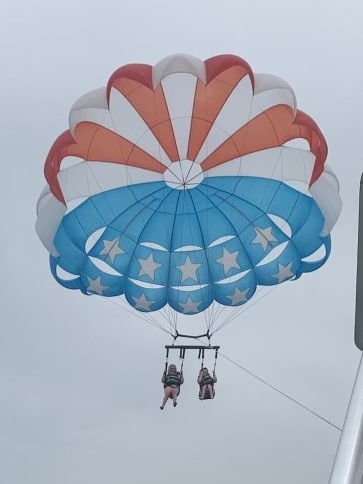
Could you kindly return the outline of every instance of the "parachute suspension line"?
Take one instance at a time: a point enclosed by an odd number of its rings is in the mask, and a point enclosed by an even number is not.
[[[170,328],[170,331],[168,331],[161,325],[150,316],[146,317],[144,312],[144,317],[143,319],[162,330],[172,334],[171,327],[176,331],[176,325],[172,323],[172,319],[165,309],[165,311],[158,311],[166,321]],[[133,185],[131,177],[128,169],[128,165],[126,163],[126,174],[129,188],[133,194]],[[143,213],[146,208],[154,202],[152,201],[143,206],[142,208],[135,216],[133,219],[134,220],[139,216],[143,217]],[[111,113],[110,114],[111,118],[114,129],[116,133],[117,131],[116,126]],[[118,142],[121,154],[123,155],[122,145],[118,138]],[[136,203],[139,204],[143,199],[138,200],[136,196],[134,195]],[[157,189],[154,193],[163,190],[161,189]],[[159,151],[161,154],[161,148],[159,144]],[[107,197],[105,197],[106,201],[109,205]],[[147,227],[147,222],[143,225]],[[110,207],[110,208],[112,212],[112,207]],[[133,311],[131,314],[135,314]],[[99,186],[100,190],[102,188]],[[161,201],[159,207],[162,203]],[[128,227],[126,225],[125,229]],[[126,231],[124,229],[123,233]],[[164,211],[165,218],[166,216]]]
[[[218,305],[216,310],[216,305],[214,301],[212,302],[207,311],[203,313],[207,330],[213,334],[218,331],[231,322],[238,316],[258,302],[268,294],[265,294],[260,298],[247,306],[245,305],[240,306],[222,322],[222,324],[212,332],[212,329],[218,320],[228,307],[229,306],[224,306]],[[160,309],[160,314],[169,325],[169,331],[168,331],[154,319],[150,315],[146,316],[144,312],[142,318],[139,314],[126,310],[154,326],[172,335],[172,327],[176,333],[177,331],[177,324],[176,317],[174,318],[169,306],[168,309],[164,308]],[[91,165],[87,162],[87,170],[92,176],[97,186],[102,189],[95,176]],[[272,172],[272,175],[276,170],[278,163],[282,156],[282,151],[281,149],[279,154]],[[130,188],[132,191],[132,182],[129,171],[126,170]],[[113,209],[105,195],[104,196],[105,200],[111,211],[113,214]],[[239,171],[239,173],[242,172],[242,162],[241,160]],[[231,211],[235,207],[230,203]],[[209,224],[209,218],[207,213],[207,224]],[[265,194],[265,190],[262,195],[262,201]],[[120,142],[120,150],[123,151]],[[100,217],[103,219],[102,214],[99,213]],[[89,179],[87,178],[88,187],[89,185]],[[191,199],[193,206],[195,202]],[[137,216],[143,215],[139,213]],[[191,221],[189,221],[190,227],[191,225]],[[251,220],[250,224],[254,224]],[[175,322],[171,322],[173,318]],[[95,209],[99,212],[96,206]],[[273,289],[277,288],[276,285]],[[193,234],[192,229],[191,232]]]
[[[171,332],[173,327],[174,331],[176,330],[176,326],[175,319],[173,322],[172,314],[169,306],[166,306],[165,309],[167,316],[169,324],[170,330]]]
[[[175,332],[176,329],[176,324],[170,316],[170,311],[169,313],[167,309],[168,308],[164,307],[158,311],[158,314],[162,316],[166,323],[170,328],[170,334],[172,334],[171,329],[172,326]],[[154,201],[150,201],[145,205],[143,205],[142,209],[138,212],[132,220],[132,221],[136,219],[138,216],[143,217],[143,213],[145,209],[149,207],[153,202]],[[151,283],[149,289],[150,289],[155,292],[155,289]],[[159,324],[149,315],[148,317],[154,321],[154,323]],[[162,190],[163,189],[158,189],[152,193],[156,193]],[[144,224],[147,231],[147,222]],[[137,203],[138,203],[144,199],[140,199]],[[159,206],[160,206],[162,202],[160,202]],[[160,327],[164,327],[161,324]],[[126,225],[125,230],[127,227]],[[145,222],[144,219],[143,222]]]
[[[229,307],[228,306],[224,306],[213,301],[214,311],[213,317],[210,329],[212,335],[214,332],[213,328],[217,323],[218,319],[222,316],[223,313],[229,309]]]
[[[167,304],[164,308],[167,315],[167,317],[169,324],[170,330],[173,334],[174,336],[177,332],[178,322],[178,315],[177,311],[172,310],[172,308],[168,305]]]
[[[211,335],[214,333],[213,328],[217,322],[218,319],[220,318],[227,307],[220,304],[216,305],[215,300],[213,300],[211,311],[210,321],[210,325],[208,329],[211,333]],[[240,163],[238,171],[238,175],[242,175],[242,157],[240,157]],[[248,133],[249,129],[249,125],[247,122],[246,134],[243,145],[244,146]],[[251,100],[248,119],[250,118],[252,107],[252,102]],[[230,208],[230,215],[231,215],[233,207],[231,203]],[[209,218],[207,213],[207,224],[209,224]],[[236,188],[236,186],[232,193],[234,195]],[[214,202],[213,205],[217,208]]]
[[[230,310],[231,308],[230,306],[225,306],[221,304],[218,303],[214,300],[211,305],[211,310],[210,314],[211,314],[209,318],[210,322],[209,330],[212,335],[215,332],[214,327],[217,323],[219,318],[221,317],[224,312]],[[240,305],[238,308],[234,307],[233,308],[233,313],[236,309],[240,309]]]
[[[92,167],[91,163],[87,162],[86,161],[86,166],[87,174],[92,174],[93,179],[99,190],[99,194],[102,194],[103,199],[107,205],[114,217],[114,219],[118,217],[117,216],[114,211],[113,208],[108,199],[105,195],[103,191],[102,187],[99,182],[92,169]],[[91,200],[92,204],[102,220],[107,227],[107,223],[99,209],[94,203],[93,198],[91,198]],[[90,194],[91,193],[90,188],[90,178],[88,175],[87,178],[88,194]],[[91,143],[88,151],[87,156],[89,153],[89,149],[90,151]],[[95,133],[92,138],[95,136],[96,132]]]
[[[107,300],[106,301],[115,305],[120,308],[124,311],[125,310],[126,311],[133,316],[135,316],[139,319],[155,327],[160,330],[161,330],[170,335],[173,336],[172,332],[168,330],[161,325],[155,320],[146,313],[142,313],[137,311],[133,311],[127,308],[126,301],[123,305],[122,302],[123,302],[121,298],[117,299],[122,303],[120,304],[108,298],[103,298],[103,300]]]
[[[245,218],[248,223],[252,226],[254,225],[253,221],[242,212],[236,207],[234,205],[223,198],[221,197],[218,198],[222,199],[220,200],[228,204],[231,208],[232,211],[232,208],[241,214],[241,216]],[[214,206],[217,210],[218,208],[218,206],[213,202],[211,202]],[[225,214],[221,212],[223,216],[227,217],[226,216]],[[220,315],[223,311],[223,308],[220,313]],[[235,233],[237,233],[235,229]],[[258,207],[255,208],[258,209]],[[267,242],[269,243],[268,240]],[[252,267],[252,264],[251,265]]]
[[[175,320],[173,323],[173,319],[171,316],[170,310],[167,306],[163,306],[165,307],[159,309],[157,312],[165,320],[166,324],[167,324],[175,330],[177,330]]]
[[[216,306],[214,298],[211,304],[207,309],[207,315],[209,323],[208,330],[211,331],[214,323],[215,315],[215,310]]]
[[[142,316],[136,312],[135,313],[130,311],[124,306],[119,306],[121,307],[132,314],[133,314],[159,329],[161,329],[169,334],[172,334],[171,328],[169,332],[152,317],[150,315],[146,315],[146,313],[141,313],[144,315]],[[103,197],[111,212],[114,213],[112,207],[107,198],[102,191],[97,179],[94,175],[92,170],[87,163],[87,168],[92,174],[95,182],[100,189],[100,193],[102,193]],[[160,314],[171,327],[172,325],[170,316],[163,314],[163,311],[161,309]],[[143,211],[150,205],[152,204],[152,200],[151,202],[147,203],[137,215],[136,214],[133,220],[135,220],[137,216],[142,216]],[[92,198],[91,201],[95,209],[98,213],[100,217],[104,222],[106,226],[107,224],[105,220],[95,204],[94,203]],[[89,185],[89,179],[87,178],[88,187]],[[176,330],[176,328],[174,325],[173,329]],[[120,301],[123,302],[123,301],[120,297]],[[114,220],[117,218],[116,214]],[[126,225],[125,229],[128,227]]]
[[[163,308],[162,308],[157,312],[159,312],[161,317],[165,320],[166,323],[165,323],[169,328],[170,334],[174,333],[176,330],[176,326],[171,317],[169,317],[168,312]]]
[[[235,311],[224,320],[215,330],[212,334],[214,334],[218,331],[226,326],[232,322],[239,316],[248,310],[253,306],[258,303],[267,296],[273,291],[281,287],[282,286],[278,284],[273,286],[272,287],[269,291],[268,291],[264,293],[257,299],[256,298],[252,300],[249,304],[247,303],[243,305],[237,307]],[[261,292],[263,288],[262,288],[257,292]]]
[[[169,334],[172,334],[171,327],[169,331],[164,328],[161,324],[148,314],[143,313],[135,312],[129,310],[125,305],[120,305],[113,301],[105,298],[110,302],[122,308],[131,314],[146,322],[155,327]],[[109,202],[107,197],[103,194],[102,188],[93,172],[91,165],[87,162],[87,172],[93,175],[93,180],[100,190],[103,195],[103,197],[110,210],[114,215],[114,221],[118,216],[114,214],[112,205]],[[162,310],[161,312],[160,312],[162,316],[170,326],[173,326],[173,329],[176,330],[176,326],[171,323],[171,318],[162,314]],[[95,204],[94,203],[92,198],[91,200],[92,204],[102,220],[104,221],[105,225],[107,225],[105,220]],[[142,211],[146,209],[152,202],[150,202],[145,206],[143,207]],[[88,187],[90,186],[89,179],[87,176],[87,181]],[[119,300],[122,304],[123,301],[120,297]],[[131,181],[127,170],[127,172],[130,183]],[[136,215],[140,215],[140,212]]]
[[[208,267],[208,272],[210,275],[210,270],[208,258],[206,252],[206,246],[204,238],[202,229],[194,201],[190,193],[188,193],[192,206],[193,206],[200,233],[203,243],[204,251]],[[207,332],[209,332],[210,328],[210,321],[209,317],[210,313],[209,311],[203,311],[203,314],[205,322]],[[191,225],[191,221],[189,218],[189,222],[191,233],[193,234],[192,226]],[[208,225],[209,218],[208,213],[206,215],[207,219],[207,223]]]
[[[230,314],[225,319],[211,334],[213,334],[218,331],[231,322],[237,317],[247,310],[266,296],[273,290],[277,289],[281,284],[275,284],[272,289],[267,292],[263,293],[261,297],[256,300],[257,294],[264,290],[265,286],[261,286],[257,291],[254,297],[253,302],[250,303],[251,299],[245,304],[235,307],[235,310]],[[216,319],[220,317],[228,308],[228,306],[221,306],[219,314]],[[298,200],[295,200],[293,208],[294,208]],[[248,222],[253,225],[253,221]],[[276,161],[275,167],[278,165]],[[287,223],[285,220],[285,224]],[[261,201],[262,203],[262,198]]]
[[[225,306],[220,305],[218,314],[214,322],[217,323],[217,319],[222,318],[222,316],[226,311],[231,310],[224,318],[220,324],[216,328],[212,333],[213,334],[221,329],[228,324],[245,311],[249,309],[249,307],[254,303],[258,301],[254,299],[252,304],[250,300],[245,303],[245,304],[233,307]],[[254,297],[256,298],[257,294],[264,290],[264,286],[258,289]],[[275,285],[274,288],[278,288]],[[269,293],[265,293],[266,296]],[[262,296],[258,300],[262,299]]]
[[[224,312],[229,310],[230,308],[229,306],[225,306],[213,300],[213,301],[210,307],[211,308],[210,313],[210,323],[209,330],[212,335],[214,331],[213,329],[216,324],[218,320]]]
[[[178,199],[176,204],[174,217],[173,224],[172,233],[173,233],[177,215],[178,211],[180,205],[182,205],[181,196],[182,191],[180,191],[180,193],[178,195]],[[181,290],[177,291],[177,304],[179,307],[180,303],[180,296]],[[185,232],[184,231],[184,218],[183,216],[181,223],[181,233]],[[171,268],[169,263],[169,265],[169,281],[170,279],[170,274]],[[182,202],[185,204],[185,201]],[[182,209],[182,213],[184,212]]]
[[[212,305],[214,308],[214,312],[210,329],[211,336],[218,331],[244,311],[245,311],[249,308],[245,306],[249,304],[249,302],[239,306],[224,306],[214,301],[213,301]],[[256,295],[264,289],[261,287],[257,290]],[[222,319],[222,321],[219,325],[219,319]],[[229,314],[225,315],[226,311]]]
[[[254,226],[254,221],[249,219],[248,217],[230,202],[228,202],[225,200],[221,198],[221,200],[223,200],[228,204],[230,205],[232,212],[232,209],[237,210],[248,222],[251,226]],[[272,172],[273,173],[275,172],[279,161],[280,160],[282,155],[282,151],[280,149],[279,155],[275,163],[275,165]],[[237,316],[233,316],[229,315],[227,318],[228,320],[225,324],[224,321],[219,328],[216,329],[219,329],[229,322],[229,320],[230,320],[235,319],[233,318]],[[267,187],[262,194],[261,203],[267,191]],[[213,320],[212,324],[214,327],[217,317]],[[236,315],[240,313],[239,308],[238,310],[237,308]],[[222,315],[223,310],[221,310],[218,316],[218,318],[221,313]],[[266,243],[270,244],[270,242],[266,239]],[[298,203],[296,199],[295,204]],[[240,165],[240,171],[242,165]],[[271,179],[270,182],[272,183]],[[256,209],[258,208],[257,206]]]
[[[268,179],[268,183],[265,189],[261,194],[260,203],[259,201],[259,206],[261,206],[265,196],[269,188],[273,181],[272,180],[272,175],[275,173],[278,166],[279,161],[282,159],[282,151],[280,148],[279,153],[278,157],[277,155],[276,161],[273,168],[271,173]],[[270,244],[270,243],[267,239],[267,243]],[[267,208],[266,210],[266,216],[267,214]]]
[[[173,327],[173,330],[174,336],[177,332],[178,315],[177,311],[173,311],[169,305],[168,303],[164,308],[165,308],[165,313],[166,313],[169,324],[170,330],[170,332]],[[166,227],[168,222],[166,215],[166,213],[167,212],[163,211],[164,217],[164,223]],[[158,146],[159,152],[159,159],[161,160],[162,159],[161,148],[160,142]],[[173,223],[173,228],[174,228],[176,217],[176,210],[175,213]],[[168,279],[170,279],[170,267],[169,265],[169,270]],[[179,195],[177,204],[179,204],[180,195]],[[172,238],[173,231],[172,229],[171,232],[171,236]],[[157,114],[155,108],[155,115]]]
[[[209,326],[207,326],[207,330],[210,331],[211,331],[213,324],[214,320],[214,316],[215,304],[214,293],[213,295],[213,299],[212,303],[208,308],[208,314]],[[210,233],[209,226],[210,228],[210,221],[209,210],[206,211],[207,229],[207,233]],[[208,198],[208,203],[210,203],[210,201]]]

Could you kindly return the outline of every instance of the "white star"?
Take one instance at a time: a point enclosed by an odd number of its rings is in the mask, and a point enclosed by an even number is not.
[[[278,279],[278,283],[280,283],[286,280],[287,279],[289,279],[295,275],[291,270],[292,265],[292,261],[286,266],[281,265],[283,264],[278,263],[278,273],[272,275],[271,277]]]
[[[101,283],[101,276],[100,276],[95,279],[93,279],[87,276],[88,282],[89,282],[89,286],[87,288],[88,291],[94,293],[101,295],[103,295],[103,291],[109,288],[108,286],[103,286]]]
[[[116,237],[115,239],[111,240],[103,240],[104,247],[100,253],[100,255],[104,255],[109,256],[109,259],[110,257],[112,263],[113,263],[116,256],[120,254],[124,254],[125,252],[120,248],[118,244],[120,240],[120,237]]]
[[[153,281],[155,277],[155,270],[156,270],[163,265],[156,262],[155,262],[153,258],[153,254],[151,253],[147,259],[138,259],[139,265],[140,263],[141,268],[138,275],[141,276],[145,275],[149,276]]]
[[[234,293],[234,294],[227,296],[229,295],[225,296],[230,299],[232,303],[232,305],[235,305],[246,302],[248,300],[246,296],[249,290],[249,287],[247,290],[243,291],[240,291],[236,286]]]
[[[240,269],[240,266],[236,260],[239,254],[239,251],[234,252],[230,253],[224,246],[223,249],[223,256],[215,261],[223,265],[224,270],[224,274],[227,275],[227,274],[231,268]]]
[[[178,303],[183,309],[183,313],[186,314],[193,313],[197,313],[198,311],[198,307],[201,303],[203,301],[196,302],[196,303],[192,300],[190,296],[188,296],[186,303]]]
[[[265,252],[266,248],[267,250],[268,243],[277,241],[277,240],[272,234],[272,226],[271,226],[264,229],[258,227],[254,227],[255,233],[256,231],[256,236],[254,240],[250,243],[256,244],[259,243]]]
[[[143,292],[139,299],[133,296],[132,296],[135,302],[135,309],[141,309],[145,311],[150,311],[150,306],[156,301],[151,301],[147,299],[144,293]]]
[[[198,281],[198,279],[196,273],[202,264],[192,263],[189,257],[187,255],[185,263],[182,265],[176,266],[181,273],[182,271],[182,277],[181,282],[183,282],[189,278],[193,279],[194,281]]]

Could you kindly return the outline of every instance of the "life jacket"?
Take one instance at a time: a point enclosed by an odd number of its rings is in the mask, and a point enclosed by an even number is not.
[[[211,384],[211,386],[214,382],[214,381],[213,377],[209,374],[208,374],[203,377],[202,384],[205,385]]]
[[[175,385],[173,386],[180,386],[180,373],[178,372],[175,372],[171,373],[167,373],[165,378],[164,387]]]

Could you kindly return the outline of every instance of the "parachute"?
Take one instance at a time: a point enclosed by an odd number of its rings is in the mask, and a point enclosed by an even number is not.
[[[308,115],[297,109],[295,94],[287,82],[268,74],[254,74],[246,61],[234,55],[220,55],[203,61],[189,55],[168,56],[154,66],[139,64],[125,65],[114,72],[105,87],[88,93],[75,102],[70,111],[69,128],[53,143],[45,162],[46,187],[38,199],[36,230],[41,241],[50,254],[50,268],[55,279],[66,288],[107,297],[123,296],[134,312],[150,313],[166,307],[177,313],[193,315],[206,311],[213,303],[237,309],[247,303],[261,286],[274,286],[320,268],[328,259],[331,248],[330,233],[340,214],[341,202],[337,177],[326,164],[327,144],[318,126]]]

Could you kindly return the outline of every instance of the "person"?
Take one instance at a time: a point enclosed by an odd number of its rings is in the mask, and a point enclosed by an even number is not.
[[[177,398],[179,394],[180,390],[180,385],[184,383],[183,372],[178,372],[176,366],[172,363],[168,368],[167,373],[165,370],[161,380],[164,385],[164,397],[160,409],[163,410],[166,403],[169,398],[173,400],[173,406],[176,407],[177,403]]]
[[[200,386],[199,399],[202,400],[209,398],[211,399],[214,398],[214,385],[217,381],[215,370],[213,370],[213,374],[211,375],[206,367],[204,367],[200,370],[197,381]]]

